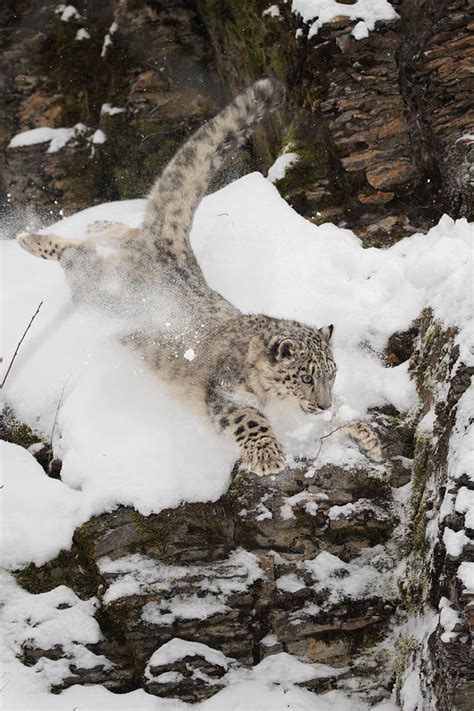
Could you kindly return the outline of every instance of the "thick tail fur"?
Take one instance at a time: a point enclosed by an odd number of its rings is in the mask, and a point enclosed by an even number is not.
[[[210,181],[228,157],[244,144],[256,126],[267,113],[279,107],[284,102],[285,92],[283,84],[275,78],[259,80],[232,101],[226,108],[196,131],[190,139],[181,147],[156,181],[150,192],[144,222],[145,231],[159,249],[166,245],[181,266],[189,266],[189,250],[187,240],[191,227],[194,213],[206,191]]]

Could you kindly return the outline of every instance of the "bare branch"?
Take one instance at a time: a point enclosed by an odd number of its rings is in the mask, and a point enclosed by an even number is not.
[[[43,301],[41,301],[31,319],[23,334],[18,343],[5,375],[0,385],[0,391],[4,386],[6,381],[20,348],[32,324],[39,312],[42,306]]]
[[[313,464],[317,460],[321,451],[323,444],[323,440],[329,437],[341,429],[345,428],[348,425],[344,424],[341,424],[336,428],[325,435],[324,435],[318,439],[320,439],[320,443],[318,451],[313,461]]]

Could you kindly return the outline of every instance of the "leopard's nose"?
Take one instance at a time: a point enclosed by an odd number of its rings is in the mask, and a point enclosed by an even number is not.
[[[318,402],[317,405],[317,407],[321,410],[326,410],[330,408],[331,404],[332,403],[327,404],[323,404]]]

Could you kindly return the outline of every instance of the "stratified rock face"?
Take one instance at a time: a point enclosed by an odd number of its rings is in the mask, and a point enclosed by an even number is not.
[[[434,629],[421,655],[420,674],[425,677],[426,687],[434,691],[438,709],[466,711],[471,708],[474,700],[473,628],[474,592],[468,573],[474,564],[473,523],[466,514],[473,492],[468,470],[472,463],[472,451],[468,443],[472,428],[473,376],[474,368],[466,366],[454,329],[444,330],[428,311],[422,316],[420,344],[412,363],[423,405],[422,418],[415,434],[414,478],[411,503],[410,552],[404,593],[410,606],[423,613],[432,605],[439,613]]]
[[[334,466],[306,466],[265,481],[239,472],[227,495],[214,504],[190,504],[145,517],[126,506],[91,520],[76,531],[73,550],[40,569],[31,566],[20,574],[19,581],[32,592],[49,589],[60,581],[75,588],[86,600],[95,600],[103,639],[89,650],[103,655],[103,669],[91,668],[91,679],[104,680],[113,664],[114,689],[123,690],[141,686],[154,694],[195,701],[217,692],[226,682],[226,674],[238,667],[251,667],[267,656],[284,651],[311,662],[331,665],[333,673],[305,684],[316,691],[346,684],[345,677],[364,677],[374,658],[386,657],[377,644],[383,639],[399,598],[392,574],[399,556],[390,538],[400,519],[392,498],[389,467],[367,464],[361,454],[361,468],[348,471]],[[379,428],[394,463],[401,456],[409,477],[411,441],[402,427],[391,428],[395,415],[379,414]],[[385,698],[394,680],[386,672],[380,680],[377,673],[363,683],[370,698]],[[76,683],[90,683],[88,673],[63,657],[67,669],[63,681],[55,679],[54,690]],[[41,657],[61,658],[61,643],[52,650],[30,649],[26,662],[41,665]],[[178,646],[182,653],[169,656],[168,652]],[[190,643],[197,645],[195,649],[180,649]]]
[[[474,124],[473,106],[474,82],[472,71],[474,52],[472,3],[467,0],[424,1],[406,0],[401,7],[407,41],[400,46],[401,81],[402,89],[410,111],[410,130],[416,158],[427,179],[433,180],[438,171],[441,204],[445,211],[465,216],[473,215],[473,184],[474,142],[472,137]]]
[[[5,106],[0,122],[0,141],[5,151],[4,208],[23,212],[28,204],[46,221],[63,209],[66,213],[106,200],[144,196],[153,180],[182,141],[236,93],[261,75],[277,74],[288,86],[287,112],[279,118],[274,116],[255,136],[250,152],[244,152],[217,185],[255,167],[265,171],[282,150],[297,151],[299,158],[276,185],[298,211],[316,223],[330,220],[353,229],[370,245],[386,245],[414,231],[427,229],[446,211],[454,217],[472,215],[473,88],[471,71],[472,49],[469,1],[392,0],[400,18],[379,22],[366,38],[357,39],[352,35],[356,22],[342,12],[309,38],[308,27],[291,9],[291,3],[278,3],[279,13],[264,13],[269,4],[264,0],[210,2],[177,0],[165,3],[109,0],[99,4],[76,2],[77,13],[63,13],[55,2],[44,1],[30,5],[11,3],[2,9],[5,30],[0,36]],[[43,127],[81,129],[57,152],[49,143],[7,148],[10,139],[20,131]]]
[[[216,112],[224,102],[225,91],[216,74],[205,30],[189,2],[157,3],[115,2],[96,3],[77,2],[77,13],[60,12],[56,1],[23,5],[5,14],[9,33],[5,32],[1,72],[5,76],[7,103],[0,138],[4,149],[14,134],[41,126],[56,128],[82,125],[83,131],[57,152],[47,143],[7,149],[6,154],[6,187],[9,202],[17,209],[30,204],[40,216],[48,211],[55,216],[61,207],[68,213],[105,200],[144,196],[154,179],[186,136]]]

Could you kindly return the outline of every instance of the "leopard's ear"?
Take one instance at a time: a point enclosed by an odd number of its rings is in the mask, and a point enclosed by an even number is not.
[[[296,339],[288,337],[275,337],[270,344],[270,352],[271,356],[274,361],[280,361],[291,358],[301,350],[301,343]]]
[[[74,247],[78,245],[80,241],[66,239],[52,234],[25,233],[21,233],[16,239],[23,249],[29,252],[33,255],[45,259],[58,261],[66,248],[70,247]]]
[[[323,327],[324,328],[319,329],[319,331],[323,339],[328,342],[331,340],[334,329],[334,327],[331,323],[331,325]]]

